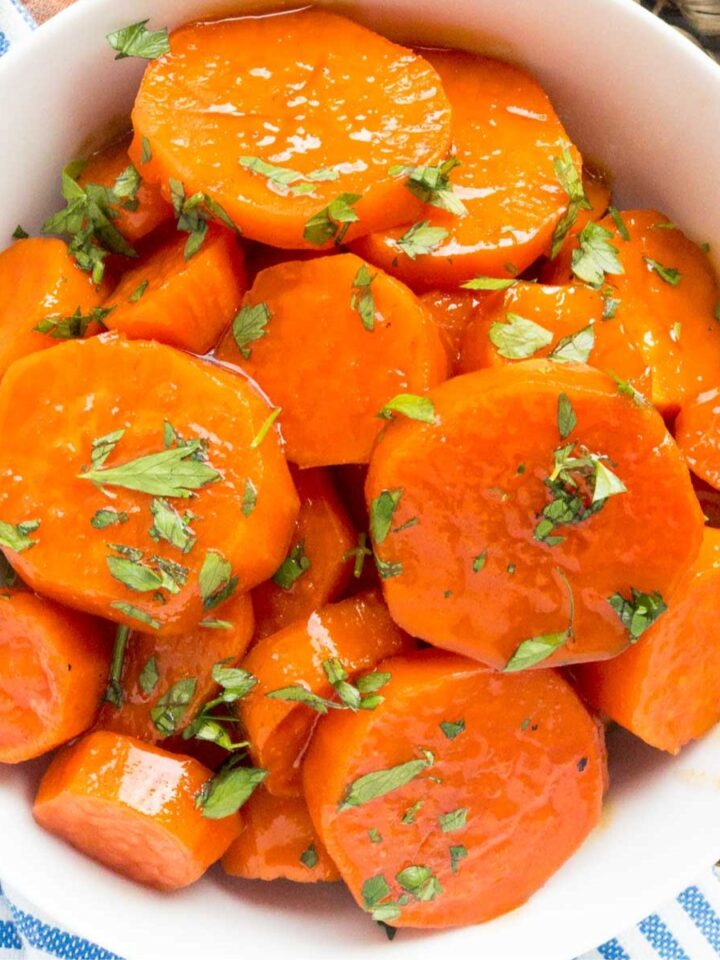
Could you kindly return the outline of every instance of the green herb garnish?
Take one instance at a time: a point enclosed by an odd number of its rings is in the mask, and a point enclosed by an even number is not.
[[[449,178],[450,173],[460,164],[456,157],[450,157],[441,164],[434,167],[422,166],[418,167],[406,166],[392,166],[388,172],[390,176],[407,175],[406,187],[409,191],[419,198],[422,202],[447,211],[456,216],[463,216],[467,214],[467,209],[460,199],[456,196]]]
[[[672,286],[677,286],[680,282],[682,277],[681,272],[677,269],[664,266],[656,260],[644,255],[643,260],[651,271],[656,273],[664,282]]]
[[[267,334],[267,325],[272,316],[268,303],[262,302],[257,304],[243,306],[235,317],[232,324],[232,334],[235,342],[242,355],[246,360],[251,357],[252,349],[249,345]]]
[[[357,779],[346,788],[343,798],[339,806],[340,811],[355,806],[360,806],[400,788],[414,779],[427,768],[432,766],[434,762],[434,757],[429,751],[425,751],[422,759],[414,759],[391,768],[371,772]]]
[[[157,664],[156,656],[151,656],[145,664],[139,676],[138,681],[140,687],[144,694],[148,696],[153,693],[159,681],[159,674]]]
[[[0,546],[17,553],[20,553],[33,547],[38,541],[28,536],[37,530],[41,524],[41,520],[28,520],[15,525],[0,520]]]
[[[250,444],[250,449],[255,449],[260,446],[260,445],[268,434],[282,411],[282,407],[275,407],[263,423]]]
[[[170,47],[167,27],[155,31],[147,30],[148,18],[106,35],[106,39],[113,50],[117,51],[115,58],[117,60],[129,57],[136,57],[149,60],[155,59],[165,55],[170,52]]]
[[[127,626],[117,626],[116,631],[109,677],[103,698],[104,701],[111,703],[118,708],[122,707],[124,700],[124,695],[122,687],[122,677],[125,653],[130,631]]]
[[[667,605],[659,592],[644,593],[631,586],[631,596],[628,600],[619,593],[613,594],[608,600],[613,609],[630,635],[631,644],[636,642],[644,633],[667,609]]]
[[[338,180],[340,175],[339,171],[333,168],[321,168],[305,174],[290,168],[282,167],[271,164],[258,157],[242,156],[238,161],[241,166],[255,174],[266,178],[268,186],[281,195],[301,196],[312,193],[316,183]]]
[[[304,539],[293,547],[286,558],[272,577],[273,582],[283,590],[290,590],[296,581],[306,573],[311,567],[311,560],[305,553]]]
[[[449,235],[448,229],[432,226],[428,220],[424,220],[412,225],[397,241],[397,245],[409,258],[414,260],[417,256],[429,254],[443,243]]]
[[[124,512],[115,510],[111,508],[105,508],[97,510],[90,521],[91,526],[97,529],[103,529],[116,524],[122,524],[127,522],[129,518],[128,514]]]
[[[594,222],[589,221],[578,236],[579,248],[572,252],[572,271],[577,278],[595,288],[599,289],[605,281],[606,274],[619,275],[624,273],[624,268],[618,257],[618,249],[610,241],[614,239],[613,232]]]
[[[88,314],[82,314],[79,306],[71,316],[48,316],[42,319],[33,329],[37,332],[48,335],[54,339],[63,340],[82,338],[86,335],[88,327],[93,324],[97,324],[104,329],[103,319],[111,312],[111,308],[94,307]]]
[[[341,244],[351,224],[358,221],[359,217],[353,208],[354,204],[361,199],[361,195],[346,193],[342,193],[306,222],[303,236],[306,241],[321,247],[331,240],[337,245]]]
[[[185,554],[190,552],[196,541],[196,535],[189,525],[196,517],[192,512],[188,511],[181,515],[165,498],[154,498],[150,504],[150,510],[154,519],[153,525],[149,530],[149,535],[156,542],[165,541],[178,549]]]
[[[221,819],[232,815],[238,811],[267,776],[266,770],[237,765],[239,758],[231,757],[214,777],[205,783],[196,798],[196,806],[201,808],[203,816],[210,819]]]
[[[391,529],[395,511],[404,492],[402,488],[397,488],[392,490],[384,490],[372,500],[369,511],[370,517],[370,532],[375,543],[379,545],[384,542]]]
[[[563,631],[533,637],[520,643],[504,668],[504,672],[518,672],[533,666],[550,657],[554,652],[573,638],[574,630],[575,603],[572,588],[565,574],[558,570],[558,574],[562,577],[568,592],[569,614],[567,628]]]
[[[551,247],[550,258],[554,259],[560,251],[569,232],[575,223],[580,210],[591,210],[592,206],[585,193],[581,175],[578,171],[569,150],[565,148],[560,157],[555,157],[553,163],[556,176],[561,186],[568,195],[568,206],[565,213],[558,222],[553,233]]]
[[[499,355],[507,359],[524,359],[532,356],[539,350],[547,346],[552,342],[553,336],[552,332],[538,324],[517,314],[510,313],[506,315],[507,323],[495,322],[491,324],[488,333],[489,338],[495,347]]]
[[[558,342],[549,355],[549,359],[559,362],[587,363],[595,344],[595,333],[594,324],[591,323],[585,327],[563,338]]]
[[[238,577],[233,576],[231,565],[218,550],[208,549],[198,579],[204,609],[208,610],[216,607],[232,596],[238,586]]]
[[[350,301],[352,309],[357,311],[365,329],[372,332],[375,324],[375,301],[372,286],[376,274],[371,274],[366,265],[362,264],[354,277]]]
[[[377,416],[382,419],[392,420],[395,414],[399,414],[416,421],[433,424],[437,422],[434,404],[430,397],[404,393],[395,396],[383,406]]]

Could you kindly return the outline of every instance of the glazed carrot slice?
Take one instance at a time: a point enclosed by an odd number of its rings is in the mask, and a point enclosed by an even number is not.
[[[619,299],[616,316],[626,327],[629,337],[638,345],[652,371],[652,401],[665,413],[674,414],[682,404],[704,390],[715,388],[720,378],[720,331],[715,315],[720,295],[720,289],[707,255],[661,214],[651,210],[623,211],[620,225],[608,216],[599,225],[612,233],[611,243],[617,250],[623,274],[607,274],[605,281],[612,296]]]
[[[374,449],[366,487],[373,536],[386,599],[395,622],[413,635],[500,668],[517,669],[607,658],[620,652],[630,641],[622,599],[636,603],[656,617],[700,547],[703,521],[684,462],[658,413],[629,387],[587,366],[532,360],[457,377],[430,392],[436,418],[432,424],[402,419],[390,424]]]
[[[542,282],[550,285],[570,283],[573,279],[572,266],[573,251],[579,248],[577,237],[588,222],[600,220],[607,212],[611,197],[608,180],[601,171],[584,165],[582,177],[583,192],[588,204],[577,209],[574,223],[570,226],[565,240],[554,258],[543,261],[538,274]]]
[[[16,242],[0,254],[0,289],[4,290],[0,304],[0,378],[14,360],[29,354],[58,344],[64,336],[79,335],[84,326],[91,334],[99,329],[97,324],[90,325],[93,309],[101,304],[104,293],[94,287],[89,276],[77,267],[64,242],[53,238],[28,238]],[[47,333],[38,332],[37,326],[47,328]],[[75,325],[71,319],[75,313],[79,317]],[[77,333],[73,333],[72,327],[77,327]]]
[[[415,220],[385,232],[375,232],[356,244],[357,253],[419,290],[450,289],[480,274],[496,277],[516,276],[550,248],[554,228],[567,208],[568,196],[555,173],[554,164],[568,149],[578,171],[581,162],[540,83],[522,69],[500,61],[457,51],[428,50],[423,53],[439,74],[453,110],[452,134],[459,166],[448,174],[455,198],[463,204],[466,212],[463,216],[428,204]],[[411,232],[414,223],[423,226]]]
[[[137,169],[141,180],[136,192],[133,203],[129,206],[118,205],[110,207],[116,214],[113,224],[132,246],[158,227],[173,217],[173,207],[162,195],[160,185],[142,180],[142,172],[144,165],[140,158]],[[126,135],[92,155],[88,160],[77,179],[82,186],[92,183],[112,189],[118,179],[127,169],[131,162],[128,153],[130,142],[130,135]]]
[[[248,594],[238,594],[229,600],[208,627],[198,627],[186,635],[167,638],[145,633],[133,633],[129,638],[121,681],[122,707],[106,702],[98,719],[98,727],[154,743],[181,732],[194,717],[202,705],[217,694],[219,687],[212,677],[212,669],[217,664],[232,666],[238,663],[246,651],[253,632],[253,614],[252,603]],[[172,692],[180,690],[181,696],[174,698],[181,705],[176,709],[162,711],[162,705],[173,699]]]
[[[583,362],[631,381],[638,387],[650,387],[645,381],[646,361],[638,348],[629,338],[625,323],[615,315],[616,302],[584,284],[555,286],[519,281],[505,291],[491,294],[466,328],[461,350],[460,371],[467,372],[491,366],[500,366],[530,357],[550,357],[566,361]]]
[[[342,595],[350,582],[353,567],[346,554],[355,547],[357,536],[354,528],[336,491],[330,473],[323,469],[293,470],[293,477],[300,500],[300,511],[288,555],[270,580],[256,587],[252,593],[256,622],[255,637],[259,639],[277,632],[297,620],[305,619],[314,611]]]
[[[599,820],[605,779],[603,733],[567,682],[553,670],[506,677],[465,658],[436,651],[425,651],[385,661],[378,668],[391,674],[384,702],[373,711],[337,714],[320,719],[308,752],[303,777],[308,805],[316,829],[356,901],[377,919],[399,927],[446,927],[487,921],[525,902],[580,845]]]
[[[446,357],[439,334],[426,309],[406,286],[381,272],[375,271],[353,254],[287,262],[260,272],[246,297],[243,311],[221,342],[216,356],[243,368],[283,410],[281,423],[289,460],[303,467],[367,462],[374,439],[383,425],[378,415],[385,404],[400,393],[421,394],[446,376]],[[302,362],[287,362],[297,354],[300,343],[306,344]]]
[[[1,587],[0,592],[0,763],[15,763],[36,757],[85,731],[95,720],[106,685],[110,660],[110,637],[106,625],[95,619],[68,609],[23,589]]]
[[[577,667],[575,677],[580,692],[592,705],[654,747],[675,754],[688,742],[704,735],[720,718],[720,650],[716,641],[718,617],[720,613],[720,530],[707,528],[699,556],[672,595],[667,613],[622,655],[613,660]]]
[[[451,372],[456,372],[459,368],[463,338],[468,327],[482,310],[484,302],[489,298],[486,294],[460,290],[456,292],[432,291],[422,295],[420,299],[428,308],[437,326],[445,347]]]
[[[179,889],[195,882],[224,852],[241,830],[241,819],[237,813],[221,819],[207,819],[196,805],[196,796],[213,774],[192,758],[172,755],[163,750],[114,732],[96,731],[56,755],[41,782],[32,812],[40,825],[94,859],[133,880],[167,891]]]
[[[0,385],[0,477],[14,479],[0,488],[0,517],[9,559],[25,581],[40,592],[73,606],[134,627],[169,634],[185,634],[206,618],[222,617],[222,602],[271,576],[286,555],[299,504],[267,403],[245,379],[214,364],[191,358],[164,345],[106,334],[83,341],[73,341],[16,362]]]
[[[269,772],[264,786],[276,796],[301,796],[300,775],[301,760],[319,713],[329,708],[321,702],[335,696],[327,671],[338,659],[351,684],[358,674],[372,668],[381,658],[409,649],[410,641],[392,621],[378,593],[369,592],[323,608],[301,621],[261,641],[252,648],[242,666],[258,679],[258,685],[240,704],[240,714],[251,744],[251,754],[255,763]],[[304,699],[315,705],[315,709],[298,699],[298,685],[308,691]],[[276,695],[293,687],[296,693]]]
[[[230,19],[185,25],[170,36],[171,53],[148,66],[131,115],[136,135],[130,153],[137,163],[145,141],[152,155],[142,175],[165,182],[171,177],[184,183],[187,193],[204,192],[220,203],[246,236],[283,248],[322,246],[351,236],[385,228],[412,217],[422,206],[390,168],[399,165],[430,165],[443,158],[449,144],[450,108],[437,74],[423,57],[333,13],[315,9],[271,17]]]
[[[720,491],[720,399],[720,388],[711,388],[683,405],[675,422],[675,436],[678,444],[694,474],[715,489]]]
[[[263,880],[286,879],[301,883],[340,880],[337,869],[315,831],[304,800],[300,797],[286,798],[275,797],[260,786],[243,807],[243,828],[241,834],[232,844],[222,859],[222,867],[231,876]]]
[[[246,286],[243,255],[232,233],[222,228],[211,228],[200,249],[188,260],[184,254],[186,238],[171,238],[137,265],[125,272],[105,306],[111,310],[106,319],[106,326],[121,332],[131,339],[153,339],[198,354],[204,354],[214,346],[239,309]]]

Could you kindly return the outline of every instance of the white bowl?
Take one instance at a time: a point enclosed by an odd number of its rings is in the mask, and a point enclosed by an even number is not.
[[[575,857],[524,907],[487,925],[430,935],[401,931],[392,946],[338,885],[302,889],[289,884],[229,881],[216,870],[192,889],[168,897],[125,882],[38,829],[29,810],[41,763],[0,769],[0,879],[68,927],[130,960],[196,960],[209,956],[329,960],[365,958],[390,949],[395,960],[429,960],[439,948],[461,960],[567,960],[603,942],[654,909],[720,857],[720,731],[716,731],[672,760],[619,731],[610,736],[612,783],[603,822]],[[720,69],[690,43],[629,0],[350,0],[330,5],[395,38],[409,42],[467,47],[527,64],[545,84],[582,151],[614,172],[619,203],[659,207],[697,239],[720,247],[720,201],[716,185],[720,138]],[[59,168],[98,132],[128,112],[143,66],[138,60],[115,61],[103,38],[110,30],[152,15],[154,25],[172,25],[219,8],[214,0],[158,0],[80,0],[0,63],[0,237],[8,239],[17,222],[35,230],[56,204]],[[221,9],[248,10],[248,4],[237,0]]]

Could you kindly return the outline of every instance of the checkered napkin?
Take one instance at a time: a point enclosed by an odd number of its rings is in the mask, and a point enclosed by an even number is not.
[[[709,870],[698,882],[684,890],[672,901],[644,919],[635,927],[598,947],[578,960],[716,960],[720,955],[720,874]],[[68,931],[58,924],[58,918],[49,918],[6,885],[0,888],[0,960],[46,960],[50,957],[71,960],[122,960],[114,954]],[[26,4],[18,0],[0,0],[0,57],[47,19],[69,4],[73,0],[29,0]],[[700,26],[690,17],[680,23],[680,8],[661,1],[655,5],[674,23],[698,38]],[[720,50],[716,37],[708,45],[714,50]],[[706,9],[713,6],[713,0],[705,0]],[[3,866],[0,861],[0,883],[3,877]],[[717,0],[720,18],[720,0]]]

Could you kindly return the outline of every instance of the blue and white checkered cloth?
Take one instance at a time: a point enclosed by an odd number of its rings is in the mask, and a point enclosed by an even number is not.
[[[720,874],[709,870],[707,874],[695,884],[682,891],[675,899],[644,919],[633,928],[603,944],[577,960],[716,960],[720,955]],[[56,918],[49,918],[6,885],[0,888],[0,960],[46,960],[53,957],[62,960],[122,960],[113,953],[76,935],[59,925]],[[34,20],[20,0],[0,0],[0,57],[37,27]],[[3,877],[2,863],[0,863],[0,883]]]

